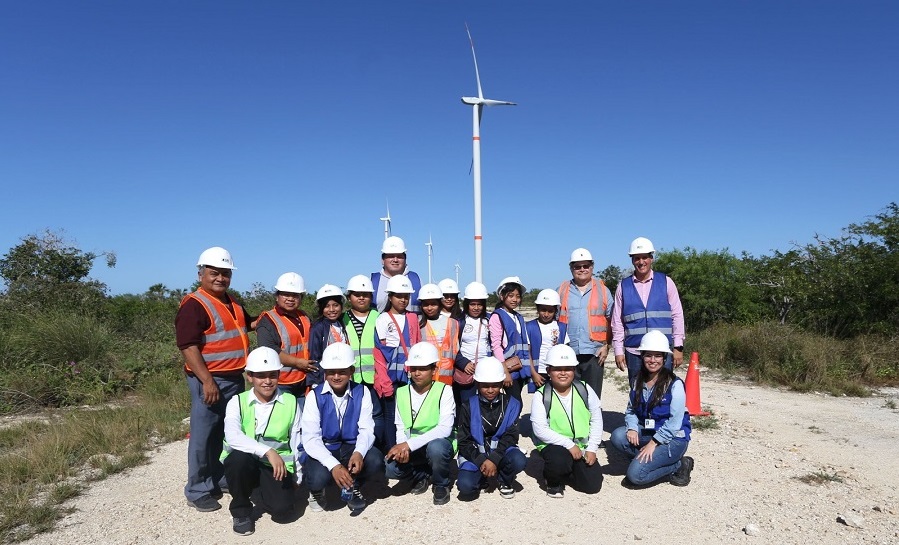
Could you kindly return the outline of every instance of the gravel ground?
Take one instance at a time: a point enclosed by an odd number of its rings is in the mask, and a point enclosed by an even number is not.
[[[719,428],[695,432],[688,452],[696,461],[692,484],[682,489],[663,483],[638,491],[621,487],[626,462],[612,451],[599,453],[606,476],[602,491],[590,497],[568,489],[563,499],[549,499],[539,487],[540,462],[527,438],[520,444],[531,456],[526,475],[520,476],[521,491],[511,500],[504,500],[494,491],[466,504],[455,497],[446,506],[433,507],[430,495],[377,498],[359,517],[351,518],[346,508],[317,514],[307,510],[304,487],[297,494],[298,520],[278,525],[262,513],[254,537],[233,535],[226,494],[221,511],[200,514],[186,506],[182,491],[186,468],[186,440],[154,449],[150,463],[94,484],[84,494],[70,503],[75,512],[63,519],[55,532],[38,536],[27,543],[71,545],[113,543],[228,543],[349,540],[360,543],[452,541],[467,543],[612,543],[672,539],[687,543],[782,543],[786,544],[899,543],[899,410],[889,408],[899,401],[899,390],[887,390],[877,397],[862,399],[798,393],[752,385],[702,372],[702,402],[717,414]],[[622,374],[609,365],[603,395],[606,432],[622,423],[627,395],[618,388]],[[814,474],[829,477],[822,484],[808,484],[799,479]]]

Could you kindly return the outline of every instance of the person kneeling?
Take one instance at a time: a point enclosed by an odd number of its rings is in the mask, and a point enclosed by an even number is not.
[[[545,462],[543,474],[546,481],[547,495],[554,498],[563,498],[565,481],[569,480],[573,489],[590,494],[596,493],[601,489],[603,477],[596,453],[600,443],[603,427],[600,400],[591,387],[573,378],[578,359],[573,349],[567,345],[554,345],[547,354],[547,370],[550,381],[537,390],[532,399],[531,418],[535,444]]]
[[[492,357],[485,357],[478,363],[474,375],[478,393],[460,406],[459,429],[459,470],[457,483],[461,497],[474,499],[488,479],[496,476],[501,497],[508,499],[514,497],[515,476],[526,468],[527,459],[518,446],[519,435],[518,422],[522,407],[521,402],[505,393],[501,388],[506,375],[502,363]]]
[[[258,486],[262,501],[274,518],[287,517],[292,510],[302,411],[293,395],[286,392],[278,392],[278,378],[281,370],[280,355],[269,347],[259,347],[251,352],[247,359],[246,374],[253,388],[230,399],[227,405],[224,422],[225,441],[224,454],[224,473],[232,500],[230,504],[234,533],[249,535],[255,531],[255,522],[252,516],[253,505],[249,496]]]
[[[668,476],[670,483],[676,486],[685,486],[689,484],[694,463],[692,458],[684,455],[689,444],[691,431],[690,416],[685,407],[685,391],[683,381],[670,370],[664,367],[665,358],[671,353],[667,337],[659,331],[650,331],[643,336],[639,349],[643,363],[636,377],[625,415],[625,425],[614,430],[611,437],[611,445],[632,459],[626,473],[626,484],[641,486],[649,484]]]
[[[396,393],[395,425],[396,429],[396,444],[386,455],[387,464],[386,473],[389,478],[411,481],[413,494],[422,494],[427,490],[429,481],[433,481],[433,503],[440,506],[450,501],[450,470],[455,448],[452,435],[455,416],[455,404],[451,389],[443,383],[434,381],[433,376],[439,357],[437,349],[429,343],[421,342],[412,346],[406,363],[411,384],[400,387]]]
[[[382,453],[374,445],[374,433],[373,406],[370,392],[365,386],[349,381],[354,372],[355,352],[348,344],[334,343],[324,349],[320,363],[326,379],[309,393],[302,421],[302,445],[304,451],[301,455],[306,483],[310,491],[310,510],[318,512],[326,508],[324,488],[332,480],[342,490],[341,495],[353,515],[359,514],[368,505],[361,491],[362,483],[384,471]]]

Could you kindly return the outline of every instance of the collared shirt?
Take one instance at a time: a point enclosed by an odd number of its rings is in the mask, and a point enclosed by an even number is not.
[[[450,437],[455,421],[456,408],[451,387],[447,386],[443,388],[439,404],[439,410],[440,414],[438,424],[432,429],[414,438],[407,436],[404,422],[403,422],[398,403],[395,412],[396,444],[407,442],[411,451],[415,451],[435,439]],[[410,383],[409,390],[411,397],[411,407],[413,415],[417,414],[431,389],[424,394],[418,394]]]
[[[231,448],[235,450],[252,454],[262,459],[271,448],[255,440],[255,437],[250,437],[243,433],[239,396],[235,395],[229,401],[226,407],[224,422],[225,439]],[[262,435],[267,426],[273,409],[276,403],[285,403],[281,393],[277,392],[271,401],[265,403],[257,398],[255,389],[251,389],[249,396],[249,405],[254,407],[256,423],[255,435]],[[302,409],[297,405],[296,415],[290,431],[289,445],[296,461],[298,457],[298,449],[301,439],[301,429]]]
[[[593,341],[590,337],[589,310],[589,304],[592,293],[592,282],[587,284],[586,290],[583,294],[572,279],[568,297],[568,326],[567,333],[569,340],[568,344],[573,348],[576,354],[587,354],[596,355],[600,349],[605,343]],[[611,291],[604,286],[606,300],[608,304],[605,314],[607,320],[611,323],[613,304]],[[603,299],[603,294],[599,294],[600,305]]]
[[[373,294],[376,310],[383,312],[386,306],[388,300],[386,288],[387,283],[392,276],[388,276],[383,268],[379,272],[381,277],[378,285],[377,292]],[[410,270],[408,264],[401,274],[407,276]],[[411,311],[412,298],[410,301],[410,308],[406,310]]]
[[[307,395],[302,423],[302,442],[305,452],[311,457],[318,461],[330,471],[340,463],[326,447],[322,439],[321,416],[318,408],[315,390],[311,390]],[[370,449],[374,441],[374,427],[372,402],[368,388],[363,387],[358,427],[358,433],[354,450],[364,457]],[[351,382],[343,396],[335,396],[329,383],[325,382],[322,387],[322,394],[332,398],[341,426],[352,394]]]
[[[667,280],[667,296],[668,302],[671,307],[672,321],[672,334],[673,346],[683,346],[685,338],[685,331],[683,310],[677,288],[672,279],[666,276]],[[624,342],[625,338],[624,325],[622,321],[622,287],[619,282],[614,299],[614,309],[611,322],[613,337],[613,346],[615,355],[624,355]],[[634,286],[644,305],[647,302],[655,271],[651,271],[647,280],[641,281],[634,277]],[[627,351],[633,354],[640,354],[636,348],[627,348]]]
[[[261,347],[268,347],[273,349],[277,352],[281,353],[281,338],[276,325],[268,318],[263,318],[258,321],[256,330],[257,340],[257,345]],[[302,334],[308,336],[311,332],[305,331],[298,313],[287,314],[280,308],[276,306],[275,310],[278,315],[286,318],[298,328]]]
[[[546,444],[557,445],[569,449],[576,444],[571,438],[561,434],[550,428],[548,415],[543,402],[543,396],[536,392],[532,397],[531,414],[530,418],[534,436]],[[602,438],[603,426],[603,420],[600,400],[593,389],[589,385],[585,385],[588,399],[587,405],[591,416],[586,450],[596,453]],[[571,420],[573,396],[579,396],[572,385],[567,396],[563,396],[556,393],[558,397],[553,400],[560,400],[565,411]],[[552,388],[551,383],[547,382],[544,388]]]
[[[671,417],[654,433],[654,437],[660,444],[666,444],[676,437],[683,438],[686,434],[681,428],[682,426],[686,400],[684,386],[681,381],[674,381],[671,386]],[[643,427],[638,418],[633,412],[632,403],[629,401],[625,414],[625,424],[628,430],[636,430],[642,436]],[[644,385],[641,394],[644,401],[648,400],[654,388]]]

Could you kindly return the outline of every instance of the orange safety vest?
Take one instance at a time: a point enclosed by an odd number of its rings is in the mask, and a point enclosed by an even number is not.
[[[455,358],[458,353],[460,348],[459,341],[458,321],[452,317],[448,317],[447,322],[447,326],[442,340],[437,340],[436,333],[429,323],[426,323],[425,336],[425,340],[433,345],[438,349],[439,359],[437,366],[434,373],[434,380],[452,386]]]
[[[245,367],[249,343],[244,310],[239,304],[228,296],[232,306],[233,314],[224,303],[201,288],[185,296],[181,302],[181,307],[190,299],[194,299],[202,305],[210,319],[210,325],[203,333],[203,344],[200,350],[209,371],[214,374],[222,374],[234,372],[242,372]],[[192,372],[186,361],[185,368],[188,372]]]
[[[608,307],[608,299],[605,283],[601,280],[592,279],[591,293],[588,305],[588,321],[590,329],[590,339],[595,342],[611,343],[611,331],[605,314]],[[558,291],[560,296],[560,312],[558,322],[568,324],[568,299],[571,281],[561,283]],[[599,295],[600,291],[602,295],[602,303],[600,307]]]
[[[265,311],[262,316],[268,317],[274,324],[279,334],[281,341],[281,351],[301,359],[309,359],[309,347],[310,319],[300,310],[299,319],[303,328],[301,332],[295,323],[273,309],[269,311]],[[294,367],[282,366],[279,378],[279,385],[290,385],[297,384],[305,380],[306,373]]]

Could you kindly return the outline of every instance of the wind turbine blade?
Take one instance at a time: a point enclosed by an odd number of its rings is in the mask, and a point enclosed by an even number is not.
[[[478,91],[478,97],[483,100],[483,95],[479,73],[475,50],[473,42],[468,25],[465,22],[466,31],[468,35],[470,42],[476,72],[476,76]]]
[[[471,176],[473,167],[473,158],[471,162],[470,161],[469,176]]]

